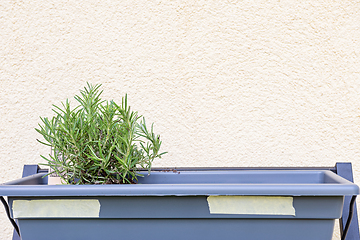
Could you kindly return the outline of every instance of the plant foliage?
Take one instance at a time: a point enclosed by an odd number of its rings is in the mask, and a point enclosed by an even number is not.
[[[84,90],[80,91],[81,94],[74,97],[79,105],[71,110],[68,99],[61,107],[53,105],[55,114],[53,118],[41,118],[42,123],[36,131],[42,135],[45,141],[37,141],[53,148],[49,157],[40,156],[48,161],[45,165],[50,167],[52,173],[57,173],[66,184],[103,184],[136,183],[137,177],[141,176],[138,172],[139,168],[151,169],[151,165],[154,159],[164,154],[159,152],[161,144],[160,136],[153,133],[153,124],[150,130],[146,127],[145,119],[136,112],[130,110],[127,100],[127,94],[122,99],[122,104],[118,105],[113,101],[105,101],[100,98],[102,91],[98,91],[101,85],[92,85],[88,83]]]

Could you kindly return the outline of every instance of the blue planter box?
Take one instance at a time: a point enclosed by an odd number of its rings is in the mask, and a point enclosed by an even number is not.
[[[175,240],[192,239],[205,239],[209,240],[222,239],[241,239],[312,240],[331,240],[334,226],[334,221],[342,216],[344,196],[359,194],[359,187],[328,170],[197,170],[190,171],[180,170],[178,171],[152,171],[151,175],[140,178],[138,184],[130,185],[46,185],[46,178],[41,178],[45,173],[40,173],[8,183],[0,186],[0,196],[7,196],[12,217],[17,219],[23,240],[62,239],[128,239],[141,238],[152,240],[171,239]]]

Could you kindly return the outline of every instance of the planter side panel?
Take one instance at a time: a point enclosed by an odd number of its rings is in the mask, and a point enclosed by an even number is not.
[[[89,240],[108,239],[130,239],[141,238],[149,240],[154,240],[171,239],[176,240],[193,239],[216,240],[222,239],[233,240],[245,239],[248,240],[261,240],[265,239],[274,240],[331,240],[334,224],[334,220],[303,220],[299,219],[295,220],[277,219],[272,220],[266,219],[115,219],[102,219],[97,221],[89,219],[61,219],[51,220],[43,219],[31,220],[21,219],[20,223],[23,236],[23,240],[48,240],[50,235],[52,240],[75,239],[85,239]],[[42,230],[38,231],[40,225]]]
[[[226,239],[249,239],[258,240],[267,239],[286,240],[291,239],[298,240],[331,240],[335,219],[341,216],[343,197],[294,197],[294,206],[296,210],[296,216],[270,215],[210,214],[206,196],[195,196],[183,197],[168,196],[164,197],[98,197],[101,207],[99,218],[40,218],[36,217],[18,219],[23,240],[46,240],[50,235],[52,240],[61,239],[132,239],[142,237],[150,240],[173,239],[203,239],[207,240]],[[27,200],[46,199],[50,198],[10,198],[9,201],[12,208],[14,200],[23,199]],[[79,197],[75,199],[95,199],[90,197]],[[55,199],[73,199],[67,197]],[[40,225],[42,231],[38,231]]]
[[[143,197],[82,197],[72,198],[68,197],[44,198],[31,198],[9,197],[9,205],[12,210],[14,200],[21,200],[68,199],[95,199],[99,201],[100,205],[100,218],[188,218],[287,218],[291,219],[295,218],[310,219],[339,219],[342,214],[343,196],[319,197],[293,197],[293,206],[295,209],[295,216],[281,215],[250,215],[228,214],[210,214],[209,207],[206,196],[198,196],[178,197],[174,196],[152,197]]]

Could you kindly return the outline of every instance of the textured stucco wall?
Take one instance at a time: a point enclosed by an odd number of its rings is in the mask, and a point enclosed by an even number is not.
[[[360,9],[360,1],[203,1],[199,0],[179,1],[58,0],[54,1],[34,0],[30,1],[0,0],[0,182],[20,177],[23,165],[41,162],[39,154],[47,154],[49,150],[36,142],[39,136],[35,131],[40,116],[51,116],[51,105],[72,97],[86,82],[103,83],[104,98],[119,100],[127,92],[131,106],[147,117],[148,122],[155,122],[155,131],[163,136],[163,150],[170,152],[155,166],[332,166],[338,161],[353,161],[355,180],[360,183]],[[0,239],[10,240],[11,228],[0,206]]]

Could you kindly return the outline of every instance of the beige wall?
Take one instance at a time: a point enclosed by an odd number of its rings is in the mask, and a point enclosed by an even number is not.
[[[50,151],[36,142],[39,136],[35,131],[40,116],[51,116],[51,105],[72,97],[87,82],[103,84],[105,98],[119,100],[127,92],[131,106],[147,117],[147,122],[155,122],[156,132],[162,135],[164,151],[170,152],[162,159],[156,162],[156,166],[331,166],[337,162],[352,161],[355,172],[355,180],[360,184],[360,5],[360,1],[203,1],[199,0],[179,1],[60,0],[52,1],[34,0],[30,1],[0,0],[0,183],[20,177],[23,165],[41,162],[40,154],[46,154]],[[11,228],[0,206],[0,239],[11,239]]]

